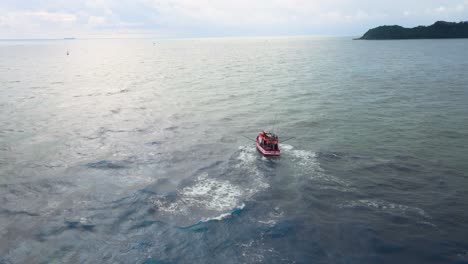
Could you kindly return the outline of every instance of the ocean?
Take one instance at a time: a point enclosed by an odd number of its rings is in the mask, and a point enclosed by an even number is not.
[[[468,263],[468,40],[354,41],[349,38],[294,37],[263,38],[93,40],[0,41],[0,263],[401,263]],[[294,138],[280,145],[281,158],[266,158],[259,155],[252,141],[260,130],[273,130],[281,139]]]

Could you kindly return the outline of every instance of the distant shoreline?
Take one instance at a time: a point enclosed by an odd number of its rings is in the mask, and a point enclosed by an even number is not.
[[[468,22],[460,22],[458,23],[454,22],[436,21],[433,25],[427,26],[420,26],[412,28],[406,28],[398,25],[388,26],[380,26],[369,30],[361,37],[354,40],[394,40],[417,39],[457,39],[468,38]]]

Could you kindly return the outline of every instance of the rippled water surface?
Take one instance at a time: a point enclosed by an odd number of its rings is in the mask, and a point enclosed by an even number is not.
[[[468,40],[353,41],[345,38],[251,38],[244,39],[133,40],[95,40],[0,42],[0,263],[468,263]],[[254,138],[258,131],[273,128],[281,137],[297,137],[281,145],[282,158],[263,158],[244,136]]]

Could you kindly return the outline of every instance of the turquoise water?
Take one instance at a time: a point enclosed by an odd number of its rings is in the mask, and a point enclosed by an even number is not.
[[[225,39],[147,40],[97,40],[0,42],[0,251],[0,263],[426,263],[468,263],[468,75],[468,40],[354,41],[346,38],[235,38]],[[274,128],[281,138],[297,137],[281,145],[282,155],[280,159],[266,159],[257,153],[253,144],[242,136],[254,138],[258,130]]]

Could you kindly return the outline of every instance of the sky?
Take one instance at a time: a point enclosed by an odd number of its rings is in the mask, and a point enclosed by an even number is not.
[[[75,37],[80,38],[112,38],[116,37],[131,38],[218,37],[311,35],[328,36],[359,36],[371,28],[381,25],[400,25],[409,27],[431,24],[438,20],[453,21],[468,21],[468,0],[297,0],[156,0],[0,0],[0,39],[49,38]]]

